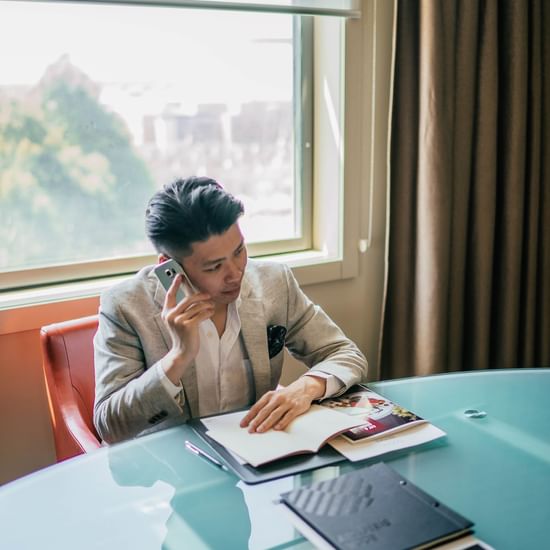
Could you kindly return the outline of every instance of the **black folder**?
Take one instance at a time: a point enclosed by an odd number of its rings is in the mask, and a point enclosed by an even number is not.
[[[444,542],[452,540],[471,532],[473,526],[472,522],[422,490],[383,462],[341,475],[333,479],[321,481],[300,487],[281,495],[281,503],[290,513],[289,517],[303,534],[324,548],[328,547],[340,550],[402,550],[431,548]]]
[[[255,468],[249,464],[240,464],[226,448],[211,438],[206,434],[207,429],[199,418],[188,421],[187,425],[212,449],[230,470],[247,484],[254,484],[271,480],[339,463],[347,459],[328,445],[324,445],[317,453],[300,454],[282,458]]]

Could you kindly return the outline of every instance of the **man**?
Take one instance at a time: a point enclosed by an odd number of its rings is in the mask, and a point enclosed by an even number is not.
[[[339,394],[366,377],[366,360],[359,350],[325,314],[303,294],[288,267],[277,263],[249,261],[238,221],[244,211],[242,203],[209,178],[191,177],[166,186],[151,198],[146,213],[146,231],[159,254],[159,263],[174,258],[183,268],[189,281],[177,276],[166,293],[154,273],[154,266],[146,267],[133,277],[107,291],[101,298],[98,331],[95,337],[96,396],[93,422],[104,441],[112,443],[168,427],[188,419],[252,406],[240,425],[253,433],[285,428],[295,417],[308,410],[314,400]],[[309,371],[285,388],[277,388],[283,363],[283,347],[309,367]],[[177,304],[176,294],[181,284],[187,296]]]

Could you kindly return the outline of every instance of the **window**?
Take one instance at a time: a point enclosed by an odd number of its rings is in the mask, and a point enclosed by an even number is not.
[[[305,180],[311,141],[306,102],[312,101],[294,90],[308,89],[304,68],[311,70],[303,51],[308,51],[307,17],[278,14],[227,12],[144,6],[3,2],[0,8],[3,29],[0,48],[13,54],[3,58],[0,74],[0,186],[2,214],[0,260],[0,272],[18,272],[45,267],[152,254],[152,249],[143,232],[144,206],[155,189],[177,177],[209,174],[244,201],[246,212],[241,222],[248,242],[256,245],[255,253],[303,249],[310,246],[308,210],[310,182]]]
[[[305,251],[305,264],[315,261],[317,251],[331,261],[342,257],[342,146],[341,139],[343,19],[278,13],[204,10],[174,7],[116,4],[112,3],[1,2],[0,47],[13,53],[0,63],[0,208],[2,212],[0,259],[0,290],[132,272],[155,257],[143,231],[143,212],[147,200],[158,187],[176,177],[207,174],[219,180],[245,203],[246,213],[242,223],[252,255]],[[283,5],[283,11],[358,16],[347,1],[313,2],[263,2]],[[321,21],[327,22],[331,42],[325,40]],[[208,6],[206,0],[179,4]],[[326,212],[335,227],[328,232]],[[323,69],[326,58],[331,58],[328,72]],[[313,26],[317,37],[323,47],[315,46]]]

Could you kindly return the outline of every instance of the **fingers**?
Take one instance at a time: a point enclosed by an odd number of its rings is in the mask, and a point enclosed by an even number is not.
[[[182,281],[182,277],[178,274],[173,280],[166,294],[164,305],[165,309],[171,309],[176,306],[176,295]]]
[[[251,408],[243,419],[241,420],[240,425],[242,427],[247,427],[252,420],[253,420],[263,407],[263,406],[267,404],[269,400],[269,395],[273,392],[268,392],[261,397]]]
[[[189,305],[188,304],[182,312],[180,307],[177,307],[164,313],[164,318],[168,324],[172,325],[185,326],[197,324],[211,317],[214,313],[214,304],[210,301],[202,300],[204,301],[195,302]]]
[[[286,429],[291,422],[298,416],[304,412],[306,412],[302,410],[298,410],[296,407],[287,411],[281,418],[274,427],[275,430],[282,430]]]
[[[183,279],[181,275],[177,275],[174,279],[166,294],[163,311],[164,312],[166,319],[172,311],[177,315],[196,307],[204,303],[209,303],[213,308],[213,302],[210,301],[210,294],[199,292],[193,293],[187,282]],[[177,292],[181,285],[184,285],[186,296],[178,305],[176,298]]]
[[[261,433],[271,429],[286,411],[285,405],[279,405],[272,402],[267,403],[250,422],[248,431],[251,433],[256,432]]]
[[[283,391],[272,391],[265,394],[250,410],[240,423],[240,427],[248,427],[250,433],[256,432],[261,433],[273,428],[277,430],[283,430],[300,414],[309,408],[310,402],[307,400],[303,400],[287,394]]]
[[[294,406],[290,406],[290,408],[286,408],[286,406],[280,406],[275,409],[262,421],[258,420],[259,423],[255,431],[259,433],[265,432],[271,429],[280,430],[286,429],[291,422],[304,411],[298,404],[294,404]]]
[[[179,303],[170,308],[169,304],[174,303],[173,298],[172,291],[177,291],[177,286],[174,285],[174,289],[171,288],[165,300],[165,304],[162,313],[162,318],[171,332],[175,342],[179,342],[183,338],[185,334],[190,335],[187,329],[195,330],[201,322],[212,317],[215,309],[214,303],[208,299],[210,295],[204,294],[195,294],[186,298]]]

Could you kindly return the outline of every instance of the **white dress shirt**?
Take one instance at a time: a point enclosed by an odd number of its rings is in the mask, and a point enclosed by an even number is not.
[[[220,338],[214,324],[210,319],[203,321],[199,326],[200,346],[195,361],[199,399],[199,412],[201,417],[251,406],[255,395],[252,370],[241,335],[241,323],[237,308],[240,298],[228,305],[225,330]],[[338,378],[332,375],[316,371],[304,374],[326,379],[326,390],[323,398],[330,397],[340,391],[344,385]],[[181,400],[182,384],[175,385],[161,370],[161,380],[168,393],[176,400]]]

